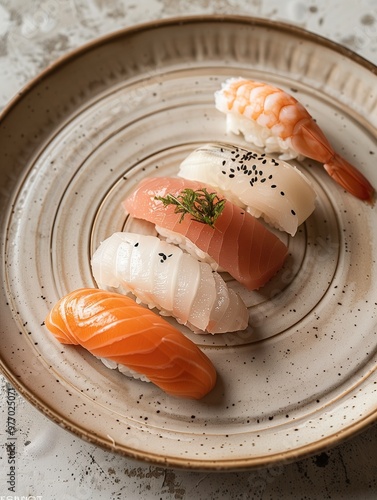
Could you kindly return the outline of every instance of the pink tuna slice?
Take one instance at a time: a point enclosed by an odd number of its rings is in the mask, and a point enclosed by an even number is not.
[[[287,255],[287,247],[278,237],[266,228],[255,218],[236,205],[227,200],[221,213],[215,222],[214,227],[194,220],[190,214],[185,215],[181,222],[181,214],[175,213],[175,206],[171,205],[166,206],[155,197],[165,197],[169,194],[177,197],[187,188],[195,190],[206,188],[209,193],[217,192],[214,188],[202,183],[178,178],[152,177],[142,180],[132,194],[123,203],[126,210],[133,218],[143,219],[169,230],[181,234],[187,238],[201,250],[213,258],[218,265],[240,283],[250,290],[258,289],[274,276],[282,266]]]

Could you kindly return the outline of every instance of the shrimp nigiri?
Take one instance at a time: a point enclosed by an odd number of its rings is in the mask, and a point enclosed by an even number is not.
[[[185,398],[200,399],[213,389],[216,381],[216,371],[210,359],[190,340],[160,316],[136,303],[130,297],[97,289],[84,288],[71,292],[56,303],[45,320],[45,325],[61,344],[81,345],[95,356],[127,368],[137,374],[141,374],[168,394]]]
[[[241,132],[247,141],[251,142],[257,146],[266,148],[266,152],[278,152],[282,153],[280,158],[286,160],[301,156],[310,158],[324,164],[324,168],[331,177],[346,190],[356,197],[369,203],[373,203],[374,189],[367,179],[352,165],[339,155],[333,148],[322,131],[308,112],[295,98],[284,91],[271,85],[242,78],[231,78],[224,83],[221,90],[216,91],[215,96],[216,109],[227,114],[227,130],[236,134]]]
[[[223,279],[217,272],[213,272],[209,264],[200,262],[176,246],[161,240],[157,237],[123,232],[117,232],[102,242],[93,255],[91,263],[94,278],[100,288],[111,287],[122,293],[132,292],[138,300],[152,308],[156,307],[162,314],[175,317],[179,323],[183,324],[196,332],[224,333],[234,331],[244,330],[248,324],[248,311],[240,296],[227,286]]]
[[[182,246],[188,240],[194,248],[199,258],[208,257],[217,265],[250,290],[259,288],[275,275],[282,266],[287,255],[287,247],[278,237],[266,228],[255,218],[228,200],[217,199],[215,190],[205,184],[178,178],[159,178],[145,178],[124,202],[125,210],[133,217],[146,220],[155,224],[157,232]],[[222,204],[215,221],[211,225],[211,220],[197,219],[191,213],[212,215]],[[191,251],[190,245],[186,246],[187,250]]]
[[[269,224],[294,236],[299,225],[305,221],[311,214],[315,207],[316,194],[307,178],[296,168],[283,161],[278,161],[266,155],[223,143],[217,144],[213,143],[202,146],[195,150],[182,162],[179,172],[179,176],[188,179],[204,182],[216,188],[221,194],[230,199],[256,217],[261,217]]]

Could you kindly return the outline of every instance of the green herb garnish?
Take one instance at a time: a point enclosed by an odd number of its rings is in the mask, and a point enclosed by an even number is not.
[[[186,214],[190,214],[195,221],[214,227],[215,222],[223,210],[225,205],[226,199],[220,199],[216,193],[210,193],[204,188],[196,190],[195,191],[189,188],[185,188],[177,197],[169,193],[166,197],[159,196],[154,198],[163,202],[164,206],[175,205],[175,213],[180,213],[181,217],[179,222],[181,222]]]

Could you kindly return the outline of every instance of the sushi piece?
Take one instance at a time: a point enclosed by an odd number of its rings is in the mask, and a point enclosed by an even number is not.
[[[221,143],[217,144],[213,143],[200,147],[193,152],[182,162],[178,175],[186,179],[201,181],[215,187],[223,195],[246,210],[255,217],[261,217],[269,224],[294,236],[299,225],[303,223],[315,209],[316,194],[310,183],[302,173],[296,168],[283,161],[279,161],[262,154],[231,145]]]
[[[180,322],[196,332],[222,333],[243,330],[247,327],[249,317],[247,308],[238,294],[228,287],[220,275],[212,270],[209,264],[200,262],[176,246],[161,240],[157,237],[121,232],[117,232],[102,242],[93,255],[91,263],[94,278],[100,288],[113,287],[117,292],[126,293],[132,292],[138,300],[152,308],[157,307],[163,315],[174,316]]]
[[[241,78],[231,78],[224,83],[221,90],[215,92],[215,104],[217,109],[226,114],[227,131],[237,134],[242,133],[246,140],[260,147],[264,147],[266,152],[281,152],[280,158],[284,160],[300,157],[308,157],[323,164],[326,171],[337,183],[354,196],[371,204],[373,203],[375,192],[373,187],[369,182],[357,169],[338,154],[333,148],[322,131],[308,112],[295,98],[284,91],[269,84]]]
[[[216,371],[211,361],[195,344],[160,316],[136,303],[130,298],[123,295],[97,289],[84,288],[73,291],[58,301],[47,316],[45,323],[50,332],[63,344],[80,345],[97,357],[105,359],[110,366],[114,363],[120,367],[126,367],[133,373],[145,376],[148,381],[152,382],[170,395],[186,398],[200,399],[213,389],[216,381]]]
[[[145,178],[124,202],[124,207],[130,216],[147,220],[156,225],[156,230],[172,239],[177,238],[177,244],[183,238],[190,242],[189,249],[198,249],[197,255],[200,259],[203,253],[210,258],[223,270],[227,272],[240,283],[250,290],[257,289],[265,284],[282,266],[287,255],[287,247],[279,238],[266,228],[255,218],[228,200],[220,199],[213,188],[203,183],[176,178]]]

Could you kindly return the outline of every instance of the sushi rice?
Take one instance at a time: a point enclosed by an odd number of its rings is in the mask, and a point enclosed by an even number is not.
[[[108,368],[114,370],[118,370],[123,375],[133,379],[138,380],[145,382],[150,382],[149,378],[148,378],[144,375],[133,370],[129,368],[124,365],[117,363],[114,361],[106,358],[102,358],[100,357],[96,359],[98,359]]]

